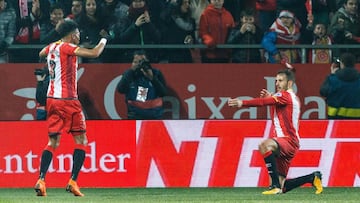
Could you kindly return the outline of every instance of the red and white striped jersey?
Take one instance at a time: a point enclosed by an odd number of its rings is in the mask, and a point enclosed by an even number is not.
[[[46,47],[47,61],[50,76],[49,89],[48,87],[47,97],[69,99],[74,98],[78,98],[77,89],[77,72],[78,64],[77,57],[74,52],[79,48],[78,46],[73,44],[60,41],[58,41],[51,44]]]
[[[299,127],[300,109],[300,103],[299,99],[294,92],[290,91],[282,91],[273,95],[273,97],[276,101],[276,105],[272,106],[271,111],[273,125],[275,132],[275,137],[289,137],[293,140],[299,142],[299,136],[298,131]]]
[[[300,107],[301,105],[299,99],[293,91],[282,91],[275,93],[272,97],[262,98],[256,98],[249,100],[243,100],[243,106],[260,106],[271,105],[271,115],[273,124],[273,128],[274,132],[273,137],[290,137],[294,142],[299,143],[299,133],[298,135],[300,112]]]

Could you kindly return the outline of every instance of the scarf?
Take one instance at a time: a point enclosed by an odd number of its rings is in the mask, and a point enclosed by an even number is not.
[[[286,27],[283,24],[280,19],[281,18],[277,18],[275,22],[271,25],[270,30],[276,32],[279,40],[280,40],[281,43],[279,44],[296,44],[298,41],[300,37],[300,32],[301,24],[295,17],[294,20],[294,27],[292,31],[291,31]]]
[[[28,15],[28,7],[27,0],[19,0],[20,16],[22,18],[27,17]]]
[[[312,63],[316,64],[323,63],[331,63],[332,57],[332,53],[331,49],[312,49],[312,56],[311,54]],[[325,36],[321,38],[315,38],[313,42],[312,41],[312,45],[331,45],[332,43],[331,39],[329,36]]]

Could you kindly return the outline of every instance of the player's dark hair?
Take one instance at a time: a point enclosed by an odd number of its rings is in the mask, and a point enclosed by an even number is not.
[[[59,25],[58,31],[60,38],[62,38],[66,36],[77,29],[78,28],[78,24],[75,21],[66,19],[67,20],[63,20],[65,21]]]
[[[286,75],[288,81],[290,81],[290,80],[294,82],[295,84],[295,71],[293,69],[287,68],[285,69],[280,70],[276,73],[278,74],[282,74]]]

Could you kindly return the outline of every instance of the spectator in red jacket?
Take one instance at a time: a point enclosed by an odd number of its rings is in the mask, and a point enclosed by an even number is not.
[[[199,36],[202,41],[208,48],[201,51],[201,59],[203,63],[226,63],[230,61],[231,53],[231,49],[217,49],[215,45],[221,44],[225,44],[229,33],[231,28],[235,26],[234,20],[230,12],[226,10],[223,6],[225,0],[210,0],[210,3],[203,12],[200,18],[199,29]]]

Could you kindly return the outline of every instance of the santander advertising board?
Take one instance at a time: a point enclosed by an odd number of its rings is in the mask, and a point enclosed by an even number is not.
[[[87,132],[89,139],[85,162],[78,180],[81,187],[247,187],[268,186],[267,172],[263,160],[257,149],[258,143],[269,136],[272,131],[270,120],[169,120],[147,121],[111,120],[87,121]],[[310,173],[316,170],[322,171],[324,186],[346,186],[351,187],[360,186],[360,138],[358,130],[359,121],[307,120],[302,120],[300,124],[301,147],[290,168],[288,178],[295,177]],[[13,121],[9,122],[0,122],[1,141],[2,145],[0,152],[0,187],[32,187],[38,176],[41,153],[47,142],[46,122],[36,121]],[[71,172],[73,144],[71,135],[63,134],[59,149],[54,154],[54,158],[46,178],[48,187],[62,187],[66,184]]]

